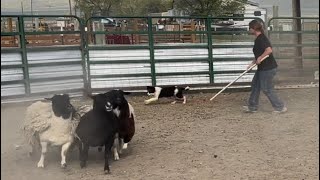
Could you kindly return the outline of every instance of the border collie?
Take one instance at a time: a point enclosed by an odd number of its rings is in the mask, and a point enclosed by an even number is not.
[[[156,86],[155,87],[151,86],[147,86],[147,93],[149,96],[152,95],[155,97],[145,100],[145,104],[148,104],[152,102],[156,101],[160,98],[165,97],[174,97],[177,99],[183,99],[183,104],[186,104],[186,97],[187,96],[183,95],[183,91],[185,91],[189,90],[189,86],[185,87],[171,86],[162,87]],[[170,104],[174,104],[177,102],[175,101],[174,101]]]

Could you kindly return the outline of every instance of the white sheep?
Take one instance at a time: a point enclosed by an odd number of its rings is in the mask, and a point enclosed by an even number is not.
[[[64,168],[66,167],[66,154],[70,146],[74,140],[74,133],[77,126],[80,118],[73,107],[70,103],[69,95],[63,94],[65,95],[56,95],[51,98],[48,98],[49,102],[44,102],[38,101],[32,104],[27,108],[26,113],[25,119],[22,128],[23,132],[28,142],[32,149],[31,153],[33,153],[36,145],[41,145],[41,156],[37,166],[43,168],[44,166],[45,153],[47,152],[47,145],[62,146],[61,153],[61,167]]]

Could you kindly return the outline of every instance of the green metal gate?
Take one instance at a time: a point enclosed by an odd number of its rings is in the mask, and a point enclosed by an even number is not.
[[[254,58],[252,51],[254,37],[248,34],[248,26],[221,26],[221,22],[231,19],[228,17],[95,17],[85,20],[75,16],[20,16],[1,16],[2,22],[7,29],[2,29],[1,34],[2,45],[1,50],[1,71],[2,99],[23,98],[33,96],[50,96],[55,93],[75,93],[105,91],[109,89],[118,88],[130,90],[144,90],[146,85],[189,85],[193,87],[207,87],[222,86],[229,82],[239,75]],[[280,48],[291,46],[307,48],[319,48],[319,43],[286,44],[273,38],[286,34],[300,33],[306,35],[310,34],[312,40],[318,38],[319,27],[315,30],[305,30],[298,32],[292,32],[275,29],[269,30],[268,34],[272,42],[277,60],[281,63],[283,57],[278,53]],[[251,71],[233,85],[243,85],[248,86],[255,71]],[[319,59],[319,53],[312,50],[313,56],[304,56],[304,59]],[[46,18],[47,26],[42,29],[37,26],[44,25],[39,18]],[[236,18],[246,24],[254,18]],[[276,20],[286,18],[273,18],[268,21],[268,28]],[[3,47],[3,41],[9,42],[10,47]],[[311,19],[319,23],[319,18],[300,18],[304,19]],[[8,22],[15,22],[15,29],[13,24]]]

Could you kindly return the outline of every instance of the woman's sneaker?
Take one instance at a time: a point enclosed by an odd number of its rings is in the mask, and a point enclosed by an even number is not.
[[[278,114],[287,112],[287,107],[283,107],[283,109],[281,110],[277,110],[273,111],[273,113]]]
[[[258,111],[256,110],[251,110],[250,111],[249,106],[243,106],[244,111],[247,113],[255,113]]]

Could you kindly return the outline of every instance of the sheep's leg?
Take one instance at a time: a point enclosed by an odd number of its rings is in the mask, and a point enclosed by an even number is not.
[[[42,168],[44,168],[44,161],[45,155],[47,151],[47,144],[49,143],[45,142],[41,142],[41,156],[39,161],[37,165],[37,167]]]
[[[113,153],[114,157],[114,160],[119,160],[119,156],[118,152],[119,146],[119,138],[117,133],[116,136],[115,136],[112,148]]]
[[[34,145],[30,145],[29,156],[32,157],[35,155],[35,149]]]
[[[71,142],[67,142],[69,143],[64,144],[61,149],[61,166],[62,168],[66,168],[67,164],[66,163],[66,155],[68,150],[71,145]]]
[[[105,160],[104,171],[106,174],[110,174],[110,169],[108,160],[111,147],[112,147],[113,142],[110,138],[105,145]]]
[[[123,149],[127,149],[128,145],[128,143],[124,143],[123,145]]]
[[[79,146],[80,152],[80,167],[82,168],[86,166],[86,162],[88,158],[88,153],[89,147],[88,145],[84,143],[80,143],[81,145]]]
[[[98,148],[98,152],[101,152],[102,150],[102,146],[99,146]]]
[[[119,150],[119,154],[122,154],[122,150],[124,149],[124,139],[122,138],[119,139],[120,143]]]

